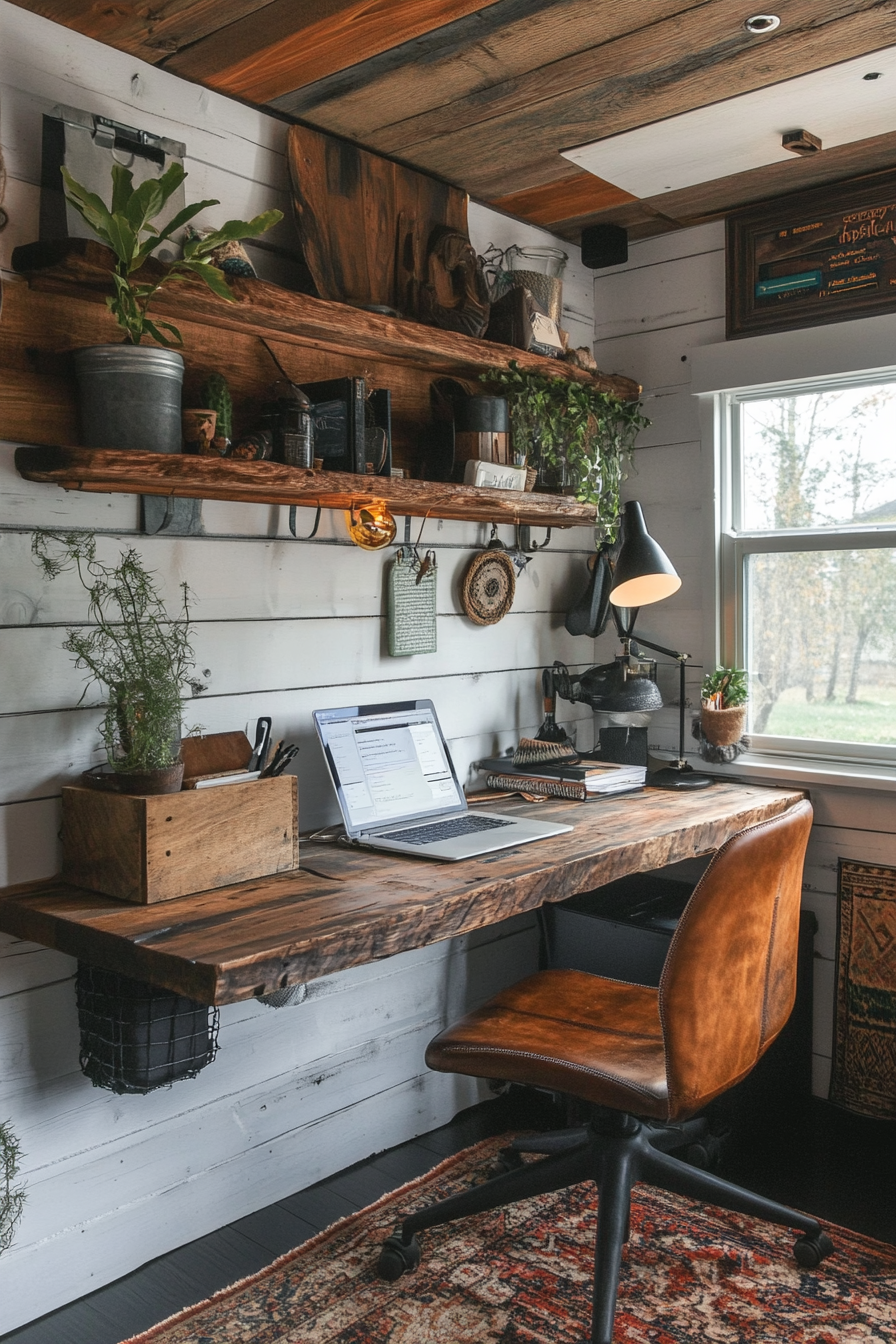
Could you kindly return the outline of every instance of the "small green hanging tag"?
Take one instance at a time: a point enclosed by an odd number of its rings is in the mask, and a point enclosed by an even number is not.
[[[389,577],[388,612],[388,651],[390,656],[398,657],[437,651],[436,609],[436,579],[437,571],[435,551],[429,550],[422,561],[413,551],[400,548],[396,554]]]

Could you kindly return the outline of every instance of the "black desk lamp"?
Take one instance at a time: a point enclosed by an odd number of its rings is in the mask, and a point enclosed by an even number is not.
[[[616,624],[627,655],[634,639],[633,630],[640,607],[669,597],[681,587],[681,580],[665,553],[648,533],[640,504],[632,500],[624,505],[622,536],[623,540],[615,566],[609,601],[616,607]],[[713,781],[707,776],[695,772],[685,759],[685,668],[690,654],[670,649],[639,637],[636,643],[675,659],[680,665],[679,755],[677,761],[648,775],[647,784],[651,787],[670,789],[698,789],[708,787]]]

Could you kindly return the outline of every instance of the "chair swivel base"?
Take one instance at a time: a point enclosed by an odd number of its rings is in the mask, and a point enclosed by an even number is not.
[[[670,1151],[691,1143],[706,1131],[702,1119],[669,1126],[648,1124],[623,1113],[598,1110],[588,1126],[552,1135],[538,1136],[513,1144],[516,1151],[547,1151],[547,1157],[501,1173],[491,1180],[413,1214],[383,1243],[377,1266],[378,1276],[391,1282],[419,1266],[421,1253],[417,1232],[589,1180],[597,1182],[598,1196],[591,1344],[611,1344],[623,1245],[628,1241],[631,1189],[638,1181],[801,1231],[793,1249],[796,1260],[804,1268],[815,1268],[834,1246],[817,1220],[745,1190],[671,1155]]]

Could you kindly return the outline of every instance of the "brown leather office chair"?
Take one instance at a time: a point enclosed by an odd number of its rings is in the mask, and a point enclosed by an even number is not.
[[[599,1188],[591,1344],[611,1344],[622,1249],[627,1238],[631,1187],[640,1181],[800,1230],[793,1252],[801,1265],[814,1268],[834,1247],[816,1220],[753,1194],[670,1155],[706,1130],[696,1113],[748,1074],[787,1022],[795,1000],[801,876],[812,816],[811,805],[805,800],[779,816],[736,834],[718,851],[690,899],[673,936],[658,990],[570,970],[545,970],[514,985],[436,1037],[427,1048],[427,1064],[437,1070],[538,1086],[573,1095],[592,1106],[589,1125],[515,1143],[516,1150],[549,1154],[409,1217],[381,1248],[379,1276],[393,1281],[420,1262],[416,1233],[426,1228],[591,1179]]]

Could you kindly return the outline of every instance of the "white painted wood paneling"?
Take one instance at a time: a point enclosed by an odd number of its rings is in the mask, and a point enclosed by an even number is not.
[[[302,1005],[276,1012],[251,1002],[223,1010],[219,1059],[195,1079],[143,1097],[119,1097],[92,1087],[79,1070],[72,958],[0,935],[0,1112],[22,1137],[29,1191],[25,1220],[0,1264],[0,1335],[160,1254],[384,1148],[431,1129],[486,1094],[481,1083],[427,1072],[422,1057],[427,1040],[445,1021],[536,966],[536,922],[529,918],[313,982]],[[84,621],[84,595],[72,575],[47,585],[29,556],[35,526],[98,530],[100,554],[112,560],[122,545],[136,545],[173,604],[182,578],[195,592],[197,667],[208,688],[186,708],[185,720],[215,731],[251,726],[260,714],[272,714],[275,735],[299,741],[300,819],[305,830],[333,822],[338,814],[310,721],[312,708],[430,696],[437,702],[461,779],[474,781],[471,763],[536,732],[541,720],[540,668],[559,656],[581,669],[593,663],[593,641],[565,635],[562,615],[585,584],[584,560],[593,542],[586,528],[555,531],[550,547],[520,574],[513,613],[495,628],[478,629],[459,613],[457,586],[472,553],[489,539],[484,525],[427,520],[421,544],[438,552],[439,653],[391,660],[383,649],[385,557],[363,553],[349,543],[341,514],[325,513],[313,544],[290,539],[285,508],[212,501],[203,503],[204,538],[142,538],[137,497],[78,494],[22,481],[12,467],[14,444],[0,444],[0,882],[24,882],[59,870],[59,789],[96,760],[97,694],[79,706],[83,678],[60,647],[67,624]],[[288,205],[284,123],[125,56],[0,0],[0,133],[8,170],[10,224],[0,237],[0,268],[7,268],[12,247],[37,238],[41,115],[63,102],[186,142],[187,198],[220,197],[212,221]],[[590,343],[593,321],[592,280],[575,252],[565,275],[564,320],[577,344]],[[557,241],[476,205],[469,218],[475,245]],[[560,716],[591,746],[591,711],[564,705]],[[309,532],[315,513],[299,510],[297,531]],[[514,529],[502,525],[498,535],[510,546]]]
[[[713,666],[715,657],[713,456],[711,446],[689,427],[697,425],[695,388],[702,390],[822,374],[843,364],[845,351],[857,369],[892,364],[896,318],[874,318],[724,344],[724,225],[714,224],[632,244],[628,264],[595,275],[596,355],[600,366],[638,378],[647,390],[645,406],[654,423],[640,438],[635,471],[625,485],[624,497],[641,500],[648,527],[678,568],[684,582],[674,598],[641,611],[636,628],[663,644],[695,653],[686,685],[689,711],[698,707],[701,665]],[[813,1091],[826,1097],[830,1073],[837,923],[837,861],[841,857],[893,865],[896,861],[891,795],[874,792],[875,781],[865,779],[863,788],[837,787],[837,769],[822,783],[810,782],[816,817],[805,870],[804,906],[816,913]],[[666,669],[658,677],[667,707],[651,716],[650,746],[667,751],[677,743],[677,685]],[[770,768],[760,776],[763,783],[799,784],[800,777]],[[619,645],[607,634],[597,642],[598,661],[609,660]]]

